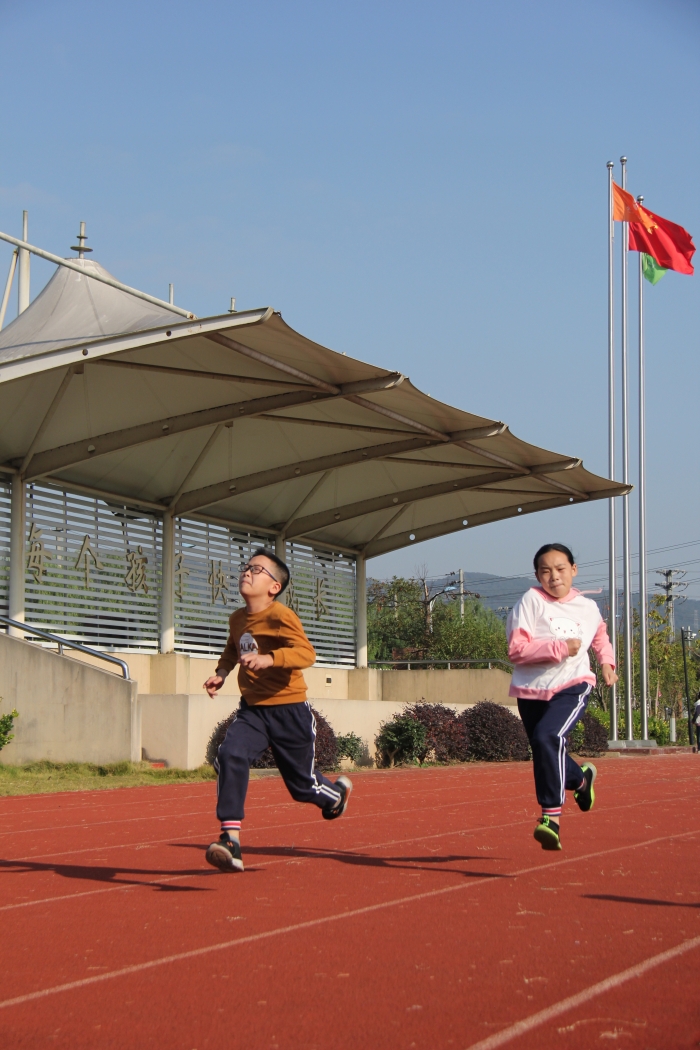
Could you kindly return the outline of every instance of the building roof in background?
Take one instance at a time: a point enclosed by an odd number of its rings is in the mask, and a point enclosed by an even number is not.
[[[0,333],[0,363],[37,356],[77,342],[120,333],[134,332],[181,320],[181,316],[96,280],[90,280],[68,267],[59,267],[31,305]],[[72,264],[81,266],[87,275],[98,273],[106,277],[113,276],[95,261],[90,259],[70,259]]]

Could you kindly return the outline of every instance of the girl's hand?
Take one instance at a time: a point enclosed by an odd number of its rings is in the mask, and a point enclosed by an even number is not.
[[[618,676],[612,666],[608,664],[603,664],[601,669],[604,681],[606,686],[610,687],[618,682]]]
[[[247,670],[259,671],[273,666],[273,657],[271,654],[263,655],[257,652],[249,652],[242,654],[240,662]]]
[[[579,652],[581,645],[581,639],[567,639],[568,653],[569,657],[575,656]]]

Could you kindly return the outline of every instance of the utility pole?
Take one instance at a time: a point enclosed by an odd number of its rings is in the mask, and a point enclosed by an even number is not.
[[[460,568],[459,573],[459,584],[460,606],[460,617],[463,622],[464,618],[464,573],[462,568]]]
[[[667,608],[667,612],[669,627],[669,634],[673,640],[675,637],[675,616],[674,603],[677,601],[683,601],[687,599],[676,592],[686,590],[688,585],[685,583],[673,581],[676,575],[681,578],[685,576],[687,572],[680,570],[668,569],[666,570],[655,570],[662,577],[664,582],[655,584],[655,586],[664,592],[666,596],[664,600]]]

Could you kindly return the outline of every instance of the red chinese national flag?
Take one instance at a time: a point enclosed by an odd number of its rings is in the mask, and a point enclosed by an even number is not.
[[[694,270],[691,260],[695,250],[691,235],[684,228],[645,209],[654,222],[654,228],[648,231],[642,223],[629,222],[629,249],[649,254],[662,268],[671,269],[683,274],[692,275]]]

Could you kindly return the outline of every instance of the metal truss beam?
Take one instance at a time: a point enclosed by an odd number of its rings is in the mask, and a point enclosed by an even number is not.
[[[397,508],[399,504],[405,504],[476,488],[520,475],[512,474],[505,477],[502,473],[498,472],[432,484],[370,498],[293,520],[286,530],[287,537],[306,534],[339,522],[389,509]]]
[[[369,461],[382,457],[393,451],[408,451],[425,446],[426,439],[417,436],[400,441],[350,450],[278,467],[248,475],[227,480],[183,493],[174,508],[174,512],[180,515],[224,501],[234,496],[283,482],[341,467]]]
[[[389,536],[385,536],[369,543],[364,549],[365,557],[374,557],[409,545],[495,521],[568,505],[570,498],[562,496],[529,504],[523,503],[495,510],[460,517],[436,524],[403,531]]]
[[[292,391],[287,393],[223,405],[165,418],[83,439],[60,447],[35,454],[27,474],[27,481],[103,455],[133,447],[151,441],[238,419],[254,416],[275,407],[288,407],[292,405],[305,404],[323,397],[318,391]]]

